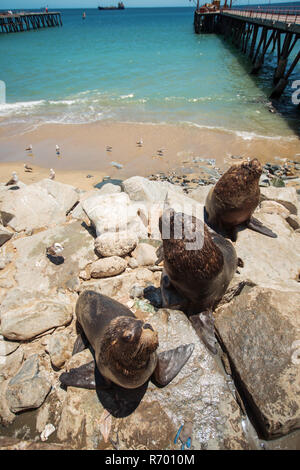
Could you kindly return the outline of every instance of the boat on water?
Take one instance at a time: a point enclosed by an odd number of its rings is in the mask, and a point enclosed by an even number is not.
[[[112,6],[106,7],[98,6],[98,10],[124,10],[125,8],[124,3],[119,1],[118,6]]]

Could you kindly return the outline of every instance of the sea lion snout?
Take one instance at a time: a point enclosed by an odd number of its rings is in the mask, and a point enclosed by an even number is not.
[[[152,326],[148,323],[146,323],[143,325],[143,329],[149,329],[153,331],[154,331]]]

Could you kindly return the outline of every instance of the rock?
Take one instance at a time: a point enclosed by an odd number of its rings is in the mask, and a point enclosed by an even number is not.
[[[236,275],[234,280],[249,280],[262,287],[280,288],[280,290],[299,291],[300,286],[297,281],[298,277],[300,250],[300,238],[298,234],[294,232],[286,221],[280,216],[276,214],[270,214],[262,213],[258,208],[253,215],[279,236],[276,238],[270,238],[248,229],[242,230],[238,233],[238,237],[235,246],[237,254],[244,262],[244,267],[239,269],[240,274]]]
[[[273,200],[285,206],[292,214],[297,215],[299,208],[299,203],[297,198],[297,194],[295,188],[291,187],[280,188],[271,187],[267,188],[262,188],[261,190],[262,200],[267,199]]]
[[[101,195],[112,194],[116,193],[120,193],[121,191],[121,187],[118,185],[110,183],[107,183],[103,185],[98,191]]]
[[[10,437],[0,437],[0,449],[3,450],[22,450],[20,451],[28,450],[32,451],[37,450],[48,450],[46,451],[55,450],[62,450],[71,449],[70,445],[67,446],[58,444],[51,443],[37,442],[29,440],[21,440],[16,438]]]
[[[168,190],[172,189],[172,190],[182,194],[182,189],[173,185],[170,183],[166,182],[150,181],[146,178],[139,176],[134,176],[122,182],[122,188],[124,192],[128,194],[130,200],[135,201],[139,201],[147,203],[159,202],[159,203],[163,204],[167,194]]]
[[[6,397],[10,410],[15,413],[29,409],[39,408],[43,402],[51,389],[51,385],[46,378],[39,374],[39,364],[38,357],[36,354],[29,357],[25,362],[23,366],[15,377],[14,377],[9,381],[6,392]]]
[[[113,256],[117,256],[121,257],[129,254],[136,246],[138,242],[138,238],[135,233],[131,233],[126,231],[121,232],[111,233],[112,232],[104,233],[98,237],[95,241],[95,249],[97,253],[101,256],[106,257]]]
[[[215,326],[237,375],[237,379],[259,424],[267,438],[273,438],[284,435],[300,426],[299,385],[300,381],[299,356],[300,334],[299,311],[300,293],[291,293],[258,287],[254,287],[237,297],[230,303],[217,309],[215,316]]]
[[[1,213],[3,224],[8,226],[19,232],[23,230],[31,230],[37,228],[44,227],[61,223],[66,220],[66,213],[75,205],[78,200],[78,194],[72,186],[67,185],[53,181],[49,179],[45,179],[41,181],[24,187],[17,191],[7,192],[4,197],[1,208]]]
[[[13,235],[14,234],[3,227],[0,223],[0,246],[4,245],[4,243],[8,241]]]
[[[3,426],[7,426],[12,423],[15,419],[15,414],[10,411],[6,398],[6,392],[9,380],[7,380],[3,382],[0,381],[0,422]],[[0,438],[1,440],[1,435]]]
[[[139,243],[138,245],[132,253],[132,256],[136,259],[139,266],[143,266],[154,265],[157,259],[156,251],[155,247],[154,247],[147,243]]]
[[[43,442],[47,440],[49,436],[55,432],[55,427],[50,423],[48,424],[47,424],[42,432],[40,438],[41,436],[41,441],[43,441]]]
[[[128,267],[131,267],[129,268],[134,269],[138,267],[138,263],[136,259],[131,257],[129,257],[128,262]]]
[[[78,277],[80,271],[84,269],[87,264],[93,261],[97,258],[94,252],[94,239],[79,221],[75,221],[63,226],[58,226],[36,234],[30,237],[22,238],[14,241],[13,245],[17,251],[15,279],[20,288],[32,291],[48,293],[50,289],[59,287],[64,288],[69,288],[70,279]],[[56,241],[64,246],[64,263],[57,265],[51,262],[46,255],[46,248],[52,245]]]
[[[200,204],[205,205],[206,198],[213,185],[205,185],[207,186],[202,186],[192,190],[192,191],[189,192],[189,197],[195,200],[200,203]]]
[[[68,324],[72,320],[73,312],[73,308],[72,304],[68,303],[66,297],[62,295],[51,296],[51,298],[40,296],[40,298],[36,298],[27,294],[27,299],[25,294],[22,302],[19,302],[18,295],[22,296],[22,291],[16,289],[8,293],[1,306],[0,313],[1,322],[0,329],[1,334],[6,338],[11,340],[22,341],[30,339],[50,329]]]
[[[47,349],[46,349],[50,356],[51,362],[53,366],[59,369],[65,364],[65,362],[69,360],[72,355],[73,345],[68,334],[67,336],[65,332],[59,332],[61,333],[56,333],[51,336],[48,343]]]
[[[164,206],[168,206],[173,209],[177,212],[181,212],[188,215],[192,215],[203,221],[204,219],[204,205],[191,198],[181,194],[177,193],[170,189],[167,194]]]
[[[91,276],[93,278],[103,278],[108,277],[115,276],[121,273],[126,269],[127,265],[126,261],[124,259],[117,256],[112,256],[106,258],[100,259],[92,264],[90,268]]]
[[[262,187],[269,187],[270,185],[270,179],[264,174],[262,174],[259,179],[259,186]]]
[[[4,341],[1,341],[0,346],[0,383],[5,380],[13,376],[19,369],[21,365],[23,360],[24,354],[23,348],[19,348],[9,354],[4,353],[8,350],[5,348],[4,350],[3,345]],[[8,342],[9,345],[13,343]]]
[[[146,284],[153,281],[153,273],[145,268],[137,268],[134,272],[126,273],[110,278],[95,280],[84,283],[80,288],[79,291],[80,292],[87,289],[95,290],[95,291],[107,296],[117,298],[126,297],[130,291],[134,284],[138,283],[142,285],[146,286]]]
[[[139,216],[140,207],[136,204],[132,204],[127,194],[123,193],[118,194],[102,195],[93,196],[87,199],[83,203],[83,208],[96,230],[97,236],[100,236],[102,233],[107,232],[129,231],[131,233],[136,233],[137,236],[147,236],[148,232],[146,227]]]
[[[290,213],[288,209],[281,204],[271,200],[265,200],[267,201],[262,201],[260,207],[260,212],[262,213],[273,214],[277,214],[283,217],[284,218],[288,217]]]
[[[95,189],[92,190],[79,192],[79,202],[75,207],[70,213],[71,217],[75,219],[84,220],[89,220],[86,214],[83,209],[83,202],[88,198],[99,194],[99,190]]]
[[[0,356],[7,356],[11,354],[11,353],[15,351],[19,348],[20,344],[16,342],[11,342],[4,339],[2,335],[0,338]]]
[[[144,292],[144,288],[142,286],[138,285],[135,284],[130,290],[130,298],[134,299],[135,298],[139,298],[143,297]]]

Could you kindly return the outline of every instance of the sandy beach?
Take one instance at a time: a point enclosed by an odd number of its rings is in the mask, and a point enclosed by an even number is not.
[[[12,171],[17,171],[21,179],[26,183],[32,182],[49,175],[49,168],[54,168],[58,179],[66,183],[74,184],[83,189],[88,189],[105,176],[122,179],[135,175],[148,176],[153,173],[175,171],[181,168],[186,168],[195,157],[215,159],[217,168],[227,168],[232,162],[231,155],[239,155],[243,157],[258,157],[262,163],[276,161],[285,158],[300,162],[300,145],[298,137],[284,138],[274,138],[256,137],[246,134],[240,136],[233,132],[209,129],[186,125],[120,123],[107,121],[90,124],[72,125],[43,125],[34,130],[23,132],[16,126],[1,126],[0,131],[0,182],[6,181]],[[24,162],[33,167],[34,171],[30,173],[24,173]],[[113,166],[112,161],[121,164],[122,168],[118,169]],[[32,153],[25,150],[31,143],[33,149]],[[56,143],[60,148],[60,155],[56,155]],[[142,138],[143,146],[136,145]],[[111,152],[106,150],[107,146],[112,146]],[[162,156],[156,152],[163,149]],[[91,179],[86,177],[92,175]]]

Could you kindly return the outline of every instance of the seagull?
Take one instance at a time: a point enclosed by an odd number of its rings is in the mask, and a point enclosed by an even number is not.
[[[141,147],[142,145],[143,147],[143,141],[141,138],[140,141],[136,142],[137,145]]]
[[[60,155],[60,149],[59,145],[56,144],[56,154],[59,155]]]
[[[46,254],[53,257],[60,257],[62,252],[63,252],[64,248],[60,243],[55,242],[54,244],[49,247],[46,248]]]
[[[18,176],[16,172],[12,172],[12,176],[10,180],[6,183],[6,186],[14,185],[18,183]]]
[[[112,147],[110,146],[106,146],[106,150],[107,152],[111,152],[112,151]]]
[[[51,168],[50,170],[49,179],[54,180],[55,178],[55,171]]]
[[[33,168],[32,170],[32,167],[31,167],[25,163],[24,166],[25,172],[32,172]]]
[[[28,151],[32,151],[32,144],[31,144],[24,150]]]

